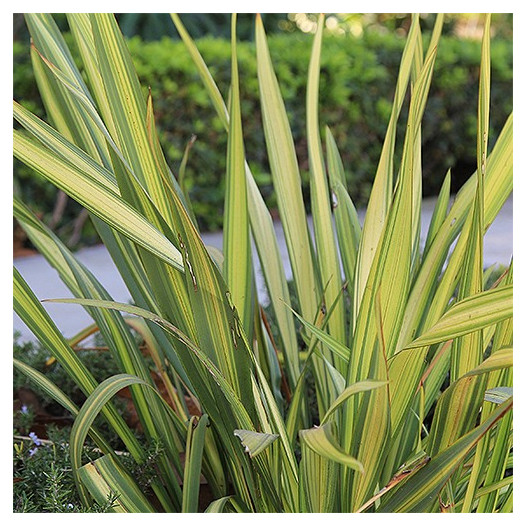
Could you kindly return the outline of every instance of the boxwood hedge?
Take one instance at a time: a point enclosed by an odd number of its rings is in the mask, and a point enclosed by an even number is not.
[[[387,123],[404,39],[392,34],[367,33],[361,38],[328,36],[324,39],[320,91],[320,125],[330,125],[343,156],[350,193],[358,207],[367,200]],[[194,67],[181,42],[168,39],[146,42],[134,36],[129,44],[142,85],[151,86],[162,143],[172,170],[177,174],[185,146],[193,135],[197,136],[187,164],[185,184],[193,200],[196,214],[203,229],[213,230],[221,227],[227,137],[212,108]],[[422,128],[424,188],[425,195],[436,195],[448,168],[452,169],[453,190],[457,189],[475,169],[477,96],[480,42],[443,36],[438,52],[433,84]],[[308,192],[307,176],[308,162],[305,134],[305,82],[312,36],[294,33],[269,36],[269,44],[288,111],[304,181],[304,192]],[[238,47],[244,134],[247,157],[264,195],[272,208],[273,197],[262,127],[257,82],[254,44],[242,41]],[[492,44],[492,102],[490,144],[512,108],[512,41],[494,40]],[[28,43],[14,42],[14,97],[40,115],[44,114],[31,71]],[[222,93],[228,94],[230,78],[230,44],[228,40],[208,37],[199,39],[197,43]],[[15,188],[44,215],[51,213],[55,198],[48,186],[42,185],[20,165],[15,164]],[[70,202],[64,218],[67,223],[79,211]],[[88,225],[84,241],[88,242],[92,232]]]

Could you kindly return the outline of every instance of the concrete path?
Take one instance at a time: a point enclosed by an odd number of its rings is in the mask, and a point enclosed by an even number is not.
[[[72,297],[72,295],[59,278],[57,273],[40,254],[14,259],[14,264],[39,299]],[[484,257],[484,265],[501,264],[509,264],[513,251],[513,201],[510,197],[485,236]],[[131,298],[104,245],[81,249],[77,254],[78,259],[90,270],[107,290],[115,301],[128,302]],[[66,337],[72,336],[91,323],[91,319],[81,306],[46,303],[44,305],[49,314]],[[422,209],[422,237],[425,238],[435,203],[434,199],[424,199]],[[282,226],[276,222],[276,233],[283,257],[287,279],[291,276],[290,264],[287,256]],[[14,312],[13,317],[13,330],[21,332],[21,341],[34,340],[34,336]],[[222,233],[203,234],[204,243],[222,249]],[[259,263],[256,261],[256,278],[260,297],[263,302],[266,295]],[[364,212],[358,213],[362,222]]]

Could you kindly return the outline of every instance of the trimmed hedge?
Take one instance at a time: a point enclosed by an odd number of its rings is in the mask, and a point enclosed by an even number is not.
[[[397,35],[369,33],[360,39],[327,35],[323,44],[320,87],[320,126],[329,125],[341,150],[351,194],[357,206],[365,204],[368,197],[388,120],[399,63],[405,40]],[[147,43],[136,36],[128,41],[142,85],[151,87],[162,144],[172,170],[177,173],[186,144],[194,133],[198,137],[191,151],[185,179],[199,223],[203,229],[213,230],[221,227],[226,151],[226,135],[211,105],[193,64],[181,42],[167,39]],[[433,81],[423,125],[423,170],[425,195],[437,194],[448,167],[452,169],[453,190],[457,189],[476,167],[476,123],[480,42],[459,39],[446,36],[440,41]],[[289,115],[300,165],[305,182],[304,191],[308,194],[308,159],[305,135],[305,100],[306,82],[312,36],[295,33],[288,35],[270,35],[269,45]],[[260,112],[254,44],[242,41],[238,47],[244,133],[247,159],[270,207],[274,205]],[[512,108],[512,41],[495,40],[492,44],[491,145]],[[228,95],[230,76],[230,42],[215,38],[201,38],[197,44],[223,94]],[[15,42],[14,51],[15,77],[14,93],[17,100],[34,110],[39,108],[40,102],[31,74],[28,47]],[[39,189],[38,181],[29,181],[25,172],[16,164],[15,180],[27,200],[30,186],[32,204],[47,214],[53,205],[47,190]]]

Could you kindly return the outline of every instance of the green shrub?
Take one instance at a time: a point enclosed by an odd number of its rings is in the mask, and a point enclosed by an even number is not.
[[[37,342],[21,342],[19,334],[14,334],[13,357],[18,360],[22,360],[36,370],[46,375],[50,381],[60,386],[63,391],[78,405],[84,403],[86,397],[57,361],[47,362],[53,357],[49,350]],[[110,353],[93,350],[80,350],[76,351],[79,357],[87,366],[99,383],[120,371]],[[35,385],[31,387],[37,396],[42,410],[52,415],[62,415],[68,413],[47,393]],[[13,372],[13,389],[15,397],[20,388],[27,386],[27,377],[15,368]],[[95,347],[102,347],[104,343],[99,340]]]
[[[366,32],[362,39],[326,35],[322,54],[320,87],[321,125],[329,124],[341,152],[350,193],[357,207],[365,205],[368,199],[392,102],[393,92],[392,78],[396,76],[405,39],[397,35]],[[185,148],[192,135],[197,135],[197,141],[191,150],[185,179],[199,224],[205,231],[221,228],[224,193],[224,179],[227,137],[218,118],[213,114],[205,89],[199,82],[196,70],[182,43],[165,38],[160,41],[146,42],[134,36],[128,42],[142,86],[151,87],[161,142],[168,162],[174,173],[178,172]],[[439,49],[434,78],[423,123],[423,195],[437,195],[446,171],[452,167],[452,191],[456,192],[475,169],[476,109],[480,42],[444,36]],[[308,197],[308,157],[305,139],[305,104],[306,72],[310,51],[310,36],[299,33],[269,36],[269,46],[276,63],[276,72],[287,108],[304,185],[304,196]],[[244,138],[250,166],[270,209],[275,208],[276,202],[270,178],[262,126],[253,45],[242,41],[238,47]],[[492,73],[490,146],[495,139],[512,107],[512,42],[497,39],[492,44]],[[200,38],[197,44],[222,94],[227,97],[230,83],[230,41],[213,38]],[[27,46],[15,42],[15,91],[20,102],[39,115],[43,113],[31,71]],[[32,203],[48,217],[54,203],[55,190],[29,178],[29,171],[16,161],[15,181],[25,201]],[[80,209],[69,202],[64,224],[73,219]],[[406,116],[402,114],[398,127],[403,131]],[[93,230],[86,230],[86,239],[93,238]],[[402,148],[400,143],[395,151],[398,157]]]
[[[67,440],[68,434],[61,430],[50,427],[48,431],[49,440],[42,440],[36,435],[27,438],[14,438],[13,495],[13,513],[103,513],[111,511],[113,497],[109,496],[106,503],[100,505],[84,506],[76,489],[72,472]],[[83,461],[88,462],[100,457],[100,453],[91,446],[84,448]]]
[[[17,435],[27,435],[34,425],[37,432],[45,428],[48,420],[59,423],[67,428],[71,425],[70,413],[44,389],[40,388],[38,384],[32,383],[28,386],[27,377],[15,367],[13,371],[13,394],[16,401],[26,407],[26,411],[17,411],[14,416],[13,425]],[[79,407],[86,401],[86,395],[72,379],[63,366],[54,359],[48,348],[37,342],[21,342],[19,334],[15,333],[13,345],[13,359],[22,361],[46,377],[48,381],[58,385],[68,398]],[[120,370],[113,356],[109,352],[98,333],[92,347],[77,347],[77,356],[86,366],[97,382],[101,382],[107,378],[117,374]],[[97,425],[101,432],[112,446],[118,449],[123,445],[108,428],[107,424],[100,416],[97,420]],[[115,402],[122,415],[129,421],[133,421],[130,417],[129,406],[125,398],[120,398]],[[24,402],[25,398],[30,400],[28,406]],[[23,390],[24,398],[19,396]],[[44,433],[43,438],[48,438]],[[38,417],[43,415],[42,420]],[[29,388],[30,392],[25,391]],[[35,402],[36,406],[31,405]]]

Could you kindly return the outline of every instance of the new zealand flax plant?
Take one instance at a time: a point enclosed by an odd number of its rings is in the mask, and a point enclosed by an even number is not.
[[[14,270],[14,309],[87,396],[80,409],[49,379],[18,360],[14,364],[75,416],[70,442],[73,475],[83,502],[106,502],[108,494],[116,495],[114,512],[198,512],[202,476],[213,493],[206,512],[512,512],[512,263],[490,288],[483,267],[483,236],[512,190],[512,115],[488,152],[490,77],[490,15],[486,16],[481,50],[476,171],[454,198],[450,194],[450,173],[445,175],[424,246],[420,245],[422,180],[421,125],[444,19],[438,15],[430,38],[422,39],[418,16],[413,16],[399,70],[391,113],[363,227],[346,188],[345,169],[329,127],[320,131],[318,97],[324,16],[319,16],[307,77],[306,109],[313,238],[310,231],[291,131],[260,16],[255,17],[255,50],[266,147],[292,271],[292,283],[287,282],[272,219],[249,167],[251,151],[244,151],[236,46],[236,16],[232,16],[231,88],[224,100],[196,46],[177,15],[171,15],[228,137],[223,251],[204,246],[187,195],[163,157],[155,124],[154,93],[144,91],[139,84],[126,43],[112,14],[72,14],[66,18],[82,61],[80,70],[50,15],[27,14],[34,72],[50,123],[45,123],[15,101],[14,155],[87,209],[130,292],[132,304],[115,303],[95,277],[15,195],[13,212],[35,246],[55,268],[76,299],[55,300],[84,306],[95,325],[68,342],[18,272]],[[142,491],[93,424],[100,412],[134,461],[145,464],[151,444],[162,444],[149,494]],[[98,330],[123,372],[97,384],[70,345]],[[111,398],[124,387],[130,388],[144,435],[139,439],[112,405]],[[262,309],[255,284],[253,245],[259,258],[270,304],[270,316]],[[81,452],[88,433],[104,454],[97,460],[81,466]],[[402,158],[394,157],[397,123],[408,103]],[[136,341],[140,333],[155,364],[153,376]],[[289,286],[299,302],[293,311]],[[308,399],[314,383],[315,400]]]

